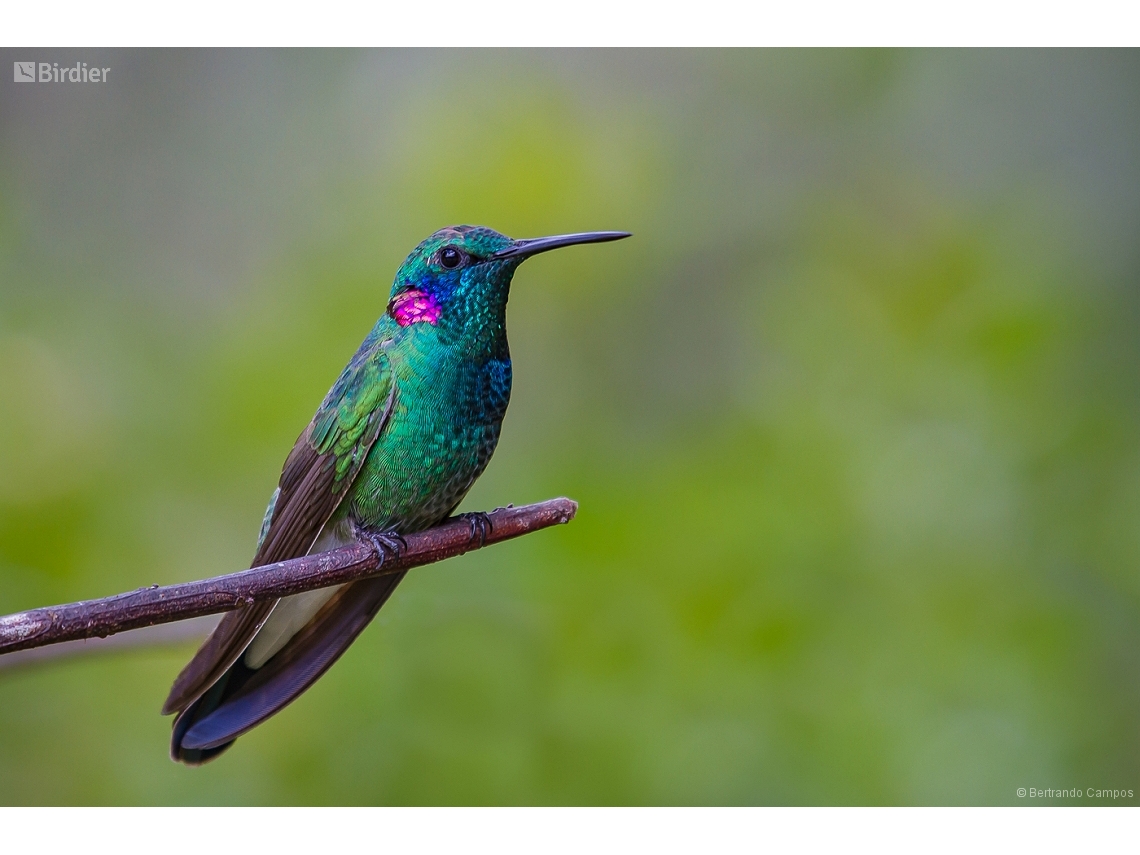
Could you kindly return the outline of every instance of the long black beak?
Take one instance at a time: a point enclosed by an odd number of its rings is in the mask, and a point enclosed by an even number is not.
[[[615,231],[598,231],[518,240],[504,249],[491,255],[488,260],[499,260],[518,257],[524,258],[553,249],[580,244],[614,241],[629,237],[632,233]]]

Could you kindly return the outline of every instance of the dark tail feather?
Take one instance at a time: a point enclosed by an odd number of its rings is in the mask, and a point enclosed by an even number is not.
[[[188,730],[198,721],[216,710],[222,701],[227,687],[232,682],[245,681],[252,672],[239,659],[207,692],[178,715],[174,721],[171,745],[171,756],[173,760],[192,765],[199,765],[213,759],[232,745],[233,741],[207,750],[186,748],[183,744],[183,738]]]
[[[250,670],[240,658],[209,691],[175,719],[171,748],[172,759],[194,765],[211,760],[230,746],[236,738],[282,709],[312,685],[340,656],[374,617],[405,574],[401,573],[376,577],[352,583],[337,593],[289,643],[258,670]]]

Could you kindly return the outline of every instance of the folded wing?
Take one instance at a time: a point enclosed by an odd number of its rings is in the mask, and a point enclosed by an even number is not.
[[[379,345],[366,341],[337,381],[286,459],[275,500],[251,567],[302,556],[309,551],[355,479],[369,451],[390,419],[397,393],[390,365]],[[178,738],[187,731],[192,719],[222,706],[250,681],[238,659],[274,609],[275,601],[254,604],[228,613],[176,679],[162,712],[179,712],[171,754],[181,760]],[[331,643],[343,637],[379,596],[380,585],[363,600],[355,619],[343,612],[345,595],[357,586],[349,584],[317,615],[322,626],[331,615],[341,630],[326,629],[324,635],[302,632],[264,666],[282,674],[275,662],[288,652],[291,663],[305,658],[302,651],[323,641]],[[291,665],[293,675],[316,671],[306,686],[339,656],[339,650],[323,665],[319,655],[308,666]],[[393,577],[378,577],[377,581],[387,581],[391,589],[399,581]],[[297,695],[293,694],[260,717],[265,717]],[[264,687],[271,683],[269,671],[256,685]],[[386,593],[374,607],[381,606]]]

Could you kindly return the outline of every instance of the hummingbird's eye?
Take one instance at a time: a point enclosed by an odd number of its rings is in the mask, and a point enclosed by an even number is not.
[[[442,266],[448,269],[454,269],[460,266],[464,259],[464,254],[459,250],[452,246],[448,246],[441,250],[439,258]]]

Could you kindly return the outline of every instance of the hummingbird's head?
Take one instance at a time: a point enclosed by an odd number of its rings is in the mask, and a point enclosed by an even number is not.
[[[401,326],[423,323],[458,330],[464,329],[482,336],[488,327],[503,326],[511,278],[519,264],[528,257],[548,250],[581,243],[603,242],[629,237],[626,232],[593,232],[532,239],[514,240],[486,227],[462,225],[441,229],[420,243],[409,255],[397,272],[387,312]]]

